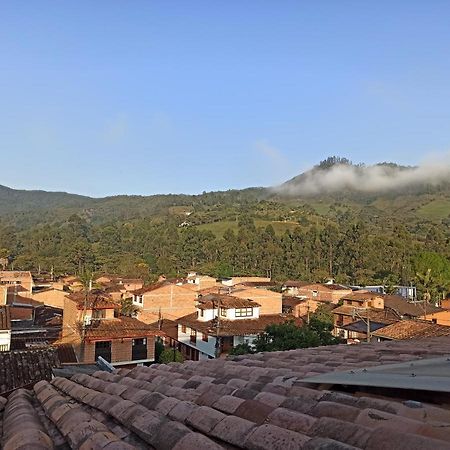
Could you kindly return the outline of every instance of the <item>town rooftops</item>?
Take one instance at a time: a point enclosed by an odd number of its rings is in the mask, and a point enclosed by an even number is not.
[[[215,294],[210,294],[199,297],[198,302],[197,308],[206,310],[215,308],[216,309],[219,307],[227,309],[234,308],[258,307],[262,306],[254,301],[250,299],[240,298],[229,295]]]
[[[138,449],[210,450],[243,448],[248,450],[379,449],[425,449],[441,450],[450,448],[450,412],[445,403],[443,407],[417,401],[415,390],[404,390],[404,400],[379,393],[376,398],[361,391],[352,394],[305,384],[304,379],[316,374],[362,369],[402,361],[406,362],[448,355],[450,337],[416,341],[394,341],[375,344],[345,345],[239,356],[227,359],[218,359],[116,370],[112,373],[99,371],[92,374],[75,374],[70,379],[57,377],[52,380],[39,382],[32,390],[19,390],[3,401],[3,449],[32,448],[39,441],[43,448],[73,448]],[[446,396],[440,396],[441,402],[446,403]]]
[[[197,313],[193,313],[175,320],[178,324],[187,326],[200,332],[207,334],[223,336],[236,336],[253,335],[261,333],[265,330],[268,325],[285,323],[291,320],[295,322],[299,325],[303,324],[303,320],[286,314],[272,314],[260,315],[259,318],[232,320],[220,319],[218,331],[213,321],[199,321],[197,318]]]
[[[109,309],[116,308],[119,306],[112,301],[112,297],[107,293],[101,290],[96,289],[90,291],[86,297],[85,293],[81,291],[72,293],[66,297],[73,301],[77,304],[77,308],[82,310],[85,306],[86,301],[86,309]]]
[[[403,320],[384,327],[374,332],[373,335],[379,337],[387,339],[420,339],[432,337],[446,336],[450,336],[450,326],[441,325],[426,321],[412,320]]]
[[[10,330],[11,328],[11,318],[10,307],[8,306],[0,306],[0,330]]]

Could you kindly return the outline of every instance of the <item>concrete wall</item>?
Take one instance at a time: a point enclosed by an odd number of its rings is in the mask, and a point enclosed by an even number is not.
[[[68,293],[64,291],[55,289],[47,290],[41,292],[33,293],[31,298],[44,304],[44,305],[51,306],[57,308],[64,309],[64,302],[66,297]]]
[[[143,302],[142,311],[158,314],[160,311],[163,318],[172,319],[176,319],[192,313],[196,311],[197,297],[197,293],[188,288],[175,285],[166,285],[147,293],[143,294]]]

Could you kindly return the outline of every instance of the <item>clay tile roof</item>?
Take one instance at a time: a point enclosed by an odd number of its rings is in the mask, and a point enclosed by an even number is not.
[[[26,297],[19,295],[14,295],[13,297],[8,300],[8,304],[18,306],[25,306],[32,307],[41,306],[43,302],[39,302],[31,298]]]
[[[403,320],[381,328],[372,334],[375,336],[390,339],[420,339],[432,337],[446,336],[450,336],[450,326],[446,326],[424,321],[408,320]]]
[[[430,314],[442,311],[444,310],[429,304],[425,306],[422,302],[414,303],[409,302],[402,297],[397,295],[383,295],[385,308],[386,307],[390,308],[395,311],[400,315],[408,315],[412,317],[422,317],[425,313]]]
[[[42,448],[169,449],[219,450],[236,448],[269,450],[276,449],[425,449],[442,450],[450,448],[450,415],[448,398],[442,395],[434,397],[432,393],[420,400],[415,390],[405,390],[405,400],[401,399],[398,390],[376,390],[376,397],[373,392],[340,392],[330,386],[325,390],[302,381],[310,375],[344,371],[350,375],[354,369],[401,361],[408,363],[427,358],[447,355],[450,337],[410,341],[392,341],[370,344],[330,346],[179,363],[157,364],[148,367],[122,368],[113,372],[77,373],[66,378],[56,377],[50,381],[39,381],[31,389],[14,391],[7,399],[0,398],[0,412],[3,411],[2,444],[5,449],[32,448],[38,441]]]
[[[10,310],[9,306],[0,306],[0,330],[10,330],[11,328],[11,317]]]
[[[107,293],[101,290],[93,290],[88,293],[86,305],[87,309],[109,309],[116,308],[119,306],[111,300],[112,298],[109,293]],[[85,304],[86,296],[84,292],[80,291],[81,292],[74,292],[67,296],[67,298],[73,301],[77,304],[77,309],[83,309]]]
[[[86,338],[91,341],[108,338],[112,339],[123,338],[132,338],[144,336],[150,336],[156,334],[154,326],[146,324],[135,318],[129,317],[119,317],[121,318],[95,320],[91,322],[91,325],[87,327],[86,334]]]
[[[262,306],[255,301],[248,299],[235,297],[230,295],[218,294],[208,294],[203,296],[199,297],[199,302],[197,306],[198,309],[210,309],[217,308],[219,304],[221,308],[238,308],[253,307],[257,307]]]

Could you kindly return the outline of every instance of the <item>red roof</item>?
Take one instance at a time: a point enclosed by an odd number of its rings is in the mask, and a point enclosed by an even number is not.
[[[113,309],[118,307],[117,303],[113,302],[111,295],[101,290],[92,290],[86,295],[83,291],[77,292],[72,293],[66,297],[76,303],[78,309],[84,309],[85,306],[88,309]]]
[[[86,338],[91,341],[107,339],[133,338],[158,335],[158,333],[153,326],[144,323],[135,318],[129,317],[119,317],[121,318],[93,320],[86,330]]]

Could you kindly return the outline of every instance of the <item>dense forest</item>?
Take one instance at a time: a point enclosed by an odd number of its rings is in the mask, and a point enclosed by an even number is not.
[[[343,284],[417,284],[422,294],[427,293],[435,300],[450,293],[450,193],[449,188],[432,186],[415,193],[358,195],[346,196],[341,193],[311,198],[281,198],[279,193],[263,188],[203,194],[198,196],[111,197],[106,199],[92,199],[64,194],[50,194],[50,200],[42,193],[8,190],[0,192],[2,205],[20,201],[21,196],[31,196],[28,209],[19,210],[10,206],[0,214],[0,256],[11,268],[50,271],[56,273],[80,273],[87,269],[143,277],[149,281],[161,274],[168,276],[184,275],[190,269],[220,277],[243,274],[268,275],[279,281],[293,278],[308,281],[323,281],[330,277]],[[320,170],[328,170],[324,161]],[[7,200],[10,193],[15,199]]]

